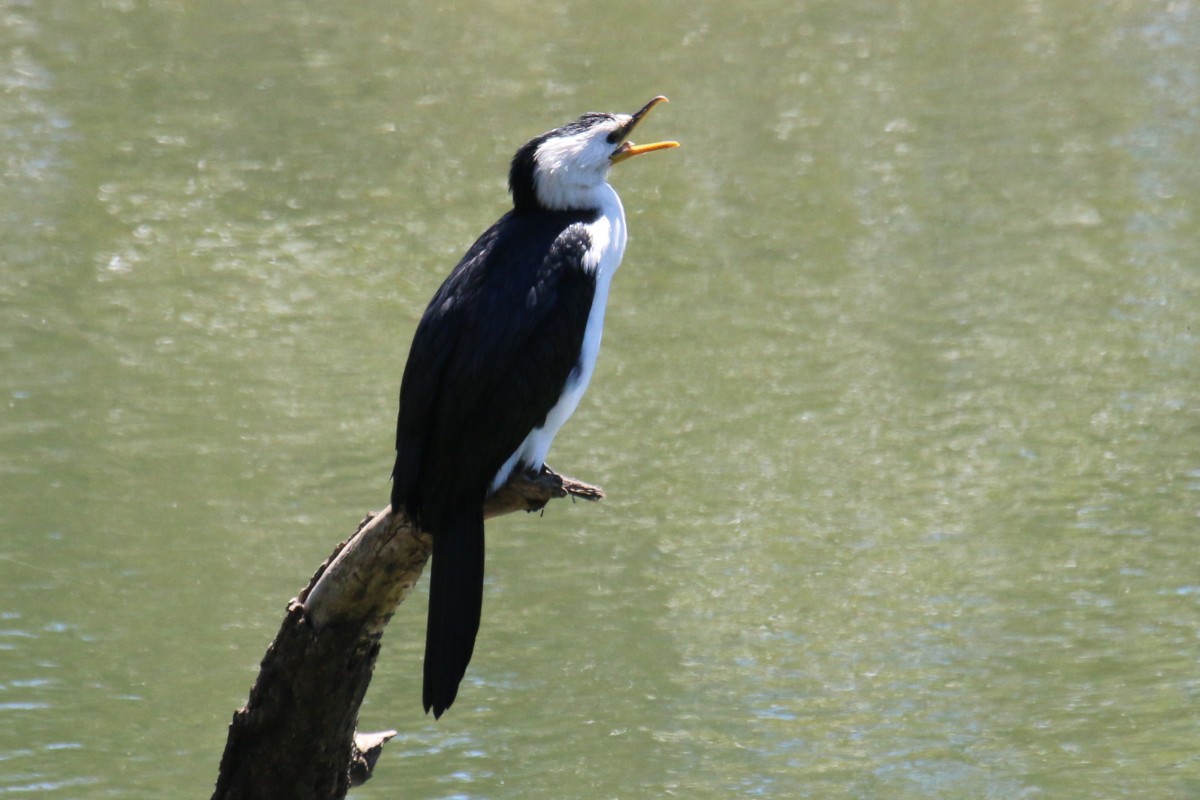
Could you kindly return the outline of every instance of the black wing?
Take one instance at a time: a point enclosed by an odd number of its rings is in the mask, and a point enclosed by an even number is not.
[[[596,213],[521,214],[510,212],[479,238],[442,285],[427,308],[415,334],[401,387],[392,500],[395,509],[403,505],[415,521],[435,533],[455,503],[482,498],[495,473],[531,430],[543,423],[577,363],[595,288],[594,276],[582,270],[582,260],[590,244],[585,223],[596,220]]]

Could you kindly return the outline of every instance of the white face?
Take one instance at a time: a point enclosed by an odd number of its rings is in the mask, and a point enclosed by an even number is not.
[[[538,146],[534,156],[535,165],[534,180],[539,199],[549,208],[577,207],[596,189],[605,184],[611,164],[611,157],[621,145],[620,137],[608,138],[628,125],[631,120],[629,115],[615,114],[576,132],[570,132],[570,126],[564,129],[564,134],[551,137]]]

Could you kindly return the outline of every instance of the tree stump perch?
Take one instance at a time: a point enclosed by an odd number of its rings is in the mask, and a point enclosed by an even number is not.
[[[396,732],[356,734],[357,715],[370,681],[385,625],[418,581],[432,550],[431,536],[414,528],[404,514],[393,514],[390,508],[364,518],[353,535],[336,548],[299,595],[289,603],[281,628],[266,653],[246,705],[234,712],[212,800],[287,798],[295,800],[341,800],[349,789],[369,779],[384,745]],[[538,511],[552,499],[565,497],[598,500],[605,496],[599,488],[546,471],[540,474],[514,476],[484,504],[485,519],[520,510]]]

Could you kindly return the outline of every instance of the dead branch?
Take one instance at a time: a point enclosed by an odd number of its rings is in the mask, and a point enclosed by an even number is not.
[[[383,746],[396,733],[356,734],[358,712],[370,681],[384,627],[418,581],[431,552],[431,537],[413,528],[404,514],[393,514],[390,508],[364,518],[351,538],[340,544],[313,576],[306,588],[289,604],[283,623],[262,661],[260,671],[245,706],[234,713],[212,800],[289,797],[298,800],[341,800],[350,787],[369,780]],[[549,472],[514,477],[484,505],[486,519],[519,510],[536,511],[555,498],[602,499],[602,489]]]

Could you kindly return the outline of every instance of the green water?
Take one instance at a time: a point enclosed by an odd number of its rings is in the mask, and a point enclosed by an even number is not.
[[[455,708],[436,725],[419,707],[424,595],[402,607],[389,629],[360,727],[400,731],[360,798],[1186,798],[1200,795],[1200,257],[1200,14],[1191,2],[1019,2],[493,3],[0,0],[0,796],[64,798],[208,797],[232,710],[242,702],[287,601],[364,512],[386,504],[396,392],[411,332],[426,301],[472,238],[504,210],[507,158],[527,138],[589,109],[631,111],[659,92],[672,98],[641,135],[684,143],[615,171],[632,231],[592,389],[550,454],[556,469],[606,486],[610,499],[490,523],[486,604],[477,654]]]

